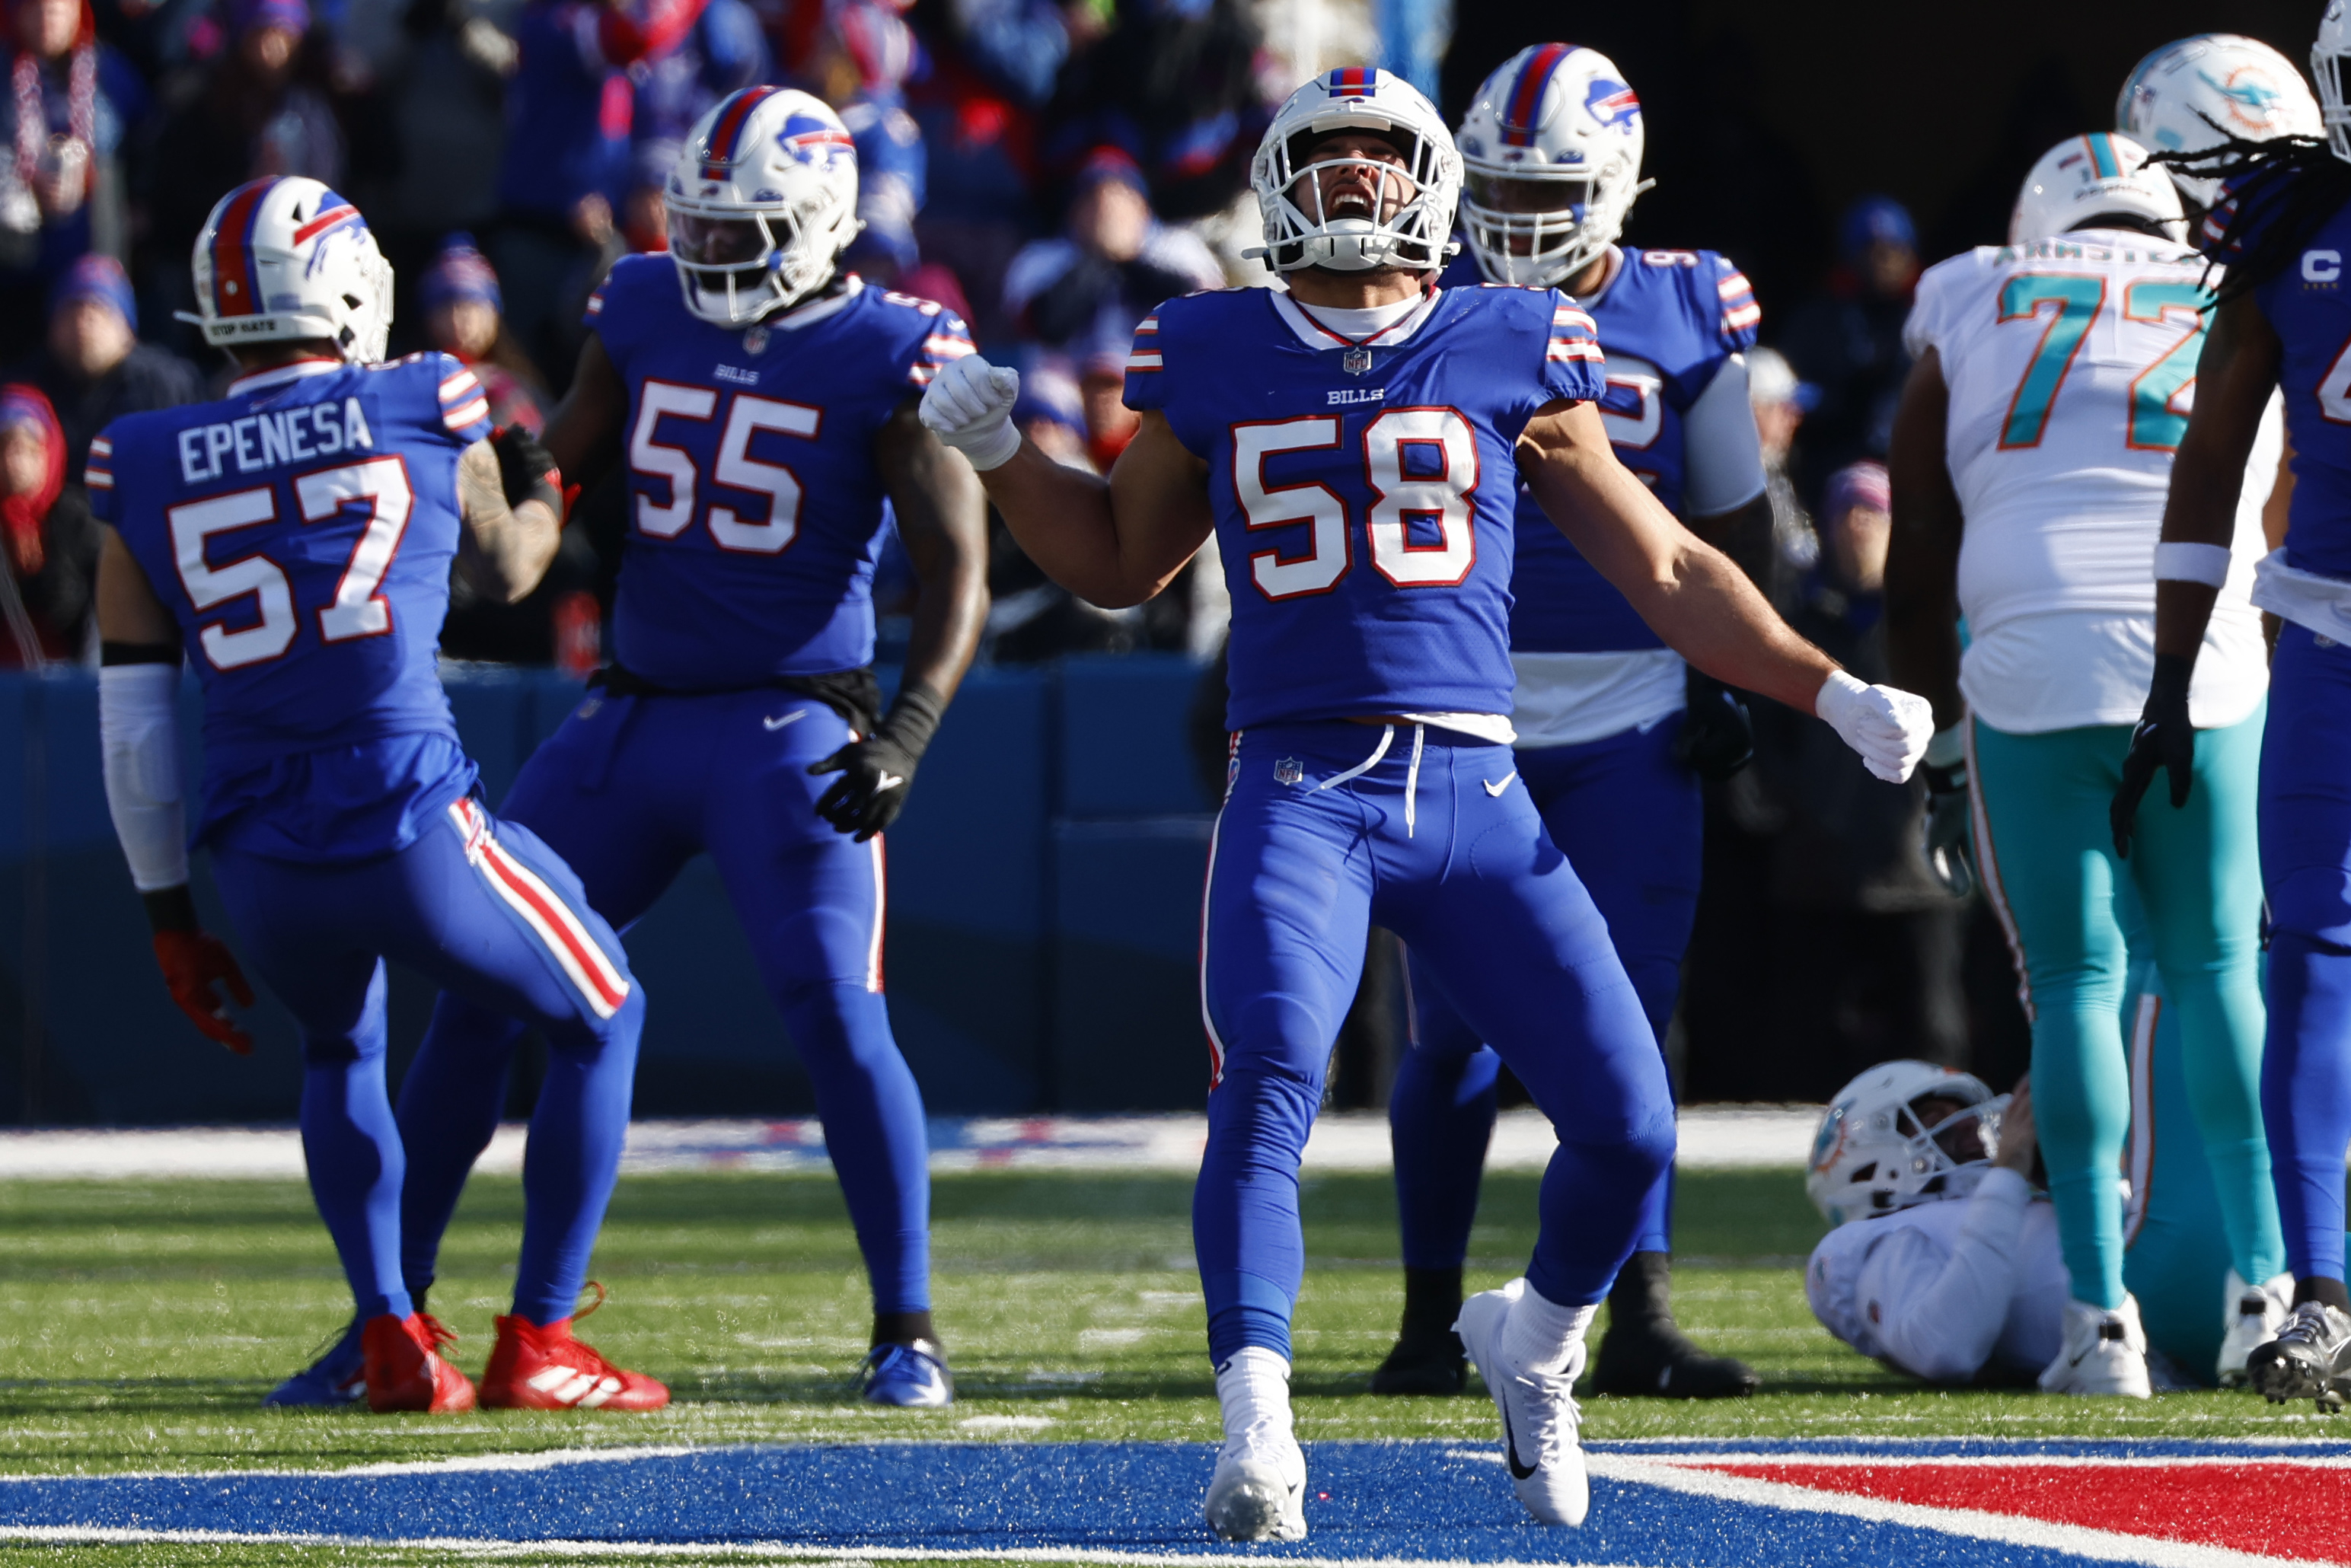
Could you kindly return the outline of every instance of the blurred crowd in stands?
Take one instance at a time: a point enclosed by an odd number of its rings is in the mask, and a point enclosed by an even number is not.
[[[214,202],[246,179],[283,172],[317,176],[361,207],[398,276],[392,351],[440,348],[475,366],[499,421],[538,427],[570,377],[586,297],[619,256],[666,246],[661,187],[688,127],[720,97],[754,81],[794,83],[835,105],[857,142],[863,227],[848,264],[868,280],[941,302],[968,320],[984,352],[1023,370],[1022,428],[1061,460],[1108,468],[1136,425],[1119,396],[1132,328],[1157,300],[1195,288],[1268,281],[1240,253],[1259,237],[1247,167],[1270,109],[1295,83],[1244,0],[6,0],[7,88],[0,110],[0,668],[89,660],[96,531],[78,482],[90,437],[116,415],[211,396],[225,375],[190,325],[189,252]],[[1759,705],[1757,765],[1716,791],[1708,883],[1692,961],[1733,979],[1690,988],[1690,1027],[1761,988],[1788,996],[1805,1032],[1851,1038],[1800,1090],[1829,1088],[1857,1063],[1894,1055],[1967,1058],[1960,910],[1928,885],[1912,852],[1913,793],[1870,780],[1815,720]],[[1900,331],[1922,256],[1909,214],[1885,197],[1857,202],[1840,220],[1834,267],[1802,298],[1768,298],[1751,378],[1774,507],[1773,596],[1797,626],[1868,679],[1885,677],[1878,612],[1888,525],[1884,455],[1907,361]],[[1150,648],[1215,656],[1228,613],[1221,571],[1211,550],[1151,605],[1104,612],[1050,584],[998,528],[987,656],[1005,664]],[[444,648],[451,658],[593,669],[626,521],[618,484],[589,494],[547,582],[518,607],[455,597]],[[1724,1056],[1704,1098],[1790,1093],[1783,1077],[1747,1078]],[[877,587],[885,618],[912,591],[887,550]],[[1778,910],[1772,943],[1754,941],[1758,908]]]

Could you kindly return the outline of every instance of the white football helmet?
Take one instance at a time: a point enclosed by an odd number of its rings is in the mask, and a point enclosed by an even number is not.
[[[685,138],[664,192],[671,254],[687,308],[698,318],[725,328],[743,328],[808,296],[831,279],[838,256],[859,231],[857,166],[852,139],[835,112],[819,99],[799,90],[757,86],[736,91],[706,112]]]
[[[2126,137],[2103,131],[2067,138],[2042,156],[2025,178],[2011,216],[2009,243],[2018,245],[2056,236],[2104,214],[2125,214],[2149,220],[2174,242],[2185,242],[2187,222],[2179,190],[2159,166],[2147,166],[2146,149]]]
[[[1974,1077],[1923,1061],[1903,1060],[1878,1064],[1852,1080],[1835,1094],[1816,1132],[1806,1182],[1807,1195],[1833,1226],[1907,1207],[1920,1202],[1970,1194],[1990,1165],[1990,1153],[1996,1148],[2000,1113],[2008,1103]],[[1966,1108],[1928,1125],[1915,1113],[1913,1103],[1930,1095],[1958,1100]],[[1965,1160],[1953,1158],[1951,1146],[1981,1155]],[[1970,1146],[1970,1134],[1982,1134]]]
[[[1266,244],[1242,254],[1264,258],[1277,273],[1317,267],[1353,272],[1391,266],[1435,271],[1453,250],[1450,235],[1460,188],[1460,161],[1448,131],[1437,109],[1411,85],[1384,70],[1363,67],[1334,68],[1293,91],[1273,118],[1251,162],[1251,184],[1259,204]],[[1335,215],[1322,211],[1322,172],[1344,166],[1365,171],[1373,188],[1369,212]],[[1369,132],[1391,142],[1404,161],[1401,167],[1370,158],[1334,158],[1309,163],[1306,157],[1320,140],[1352,131]]]
[[[214,206],[193,247],[192,267],[198,310],[174,314],[201,328],[207,342],[222,348],[277,341],[322,340],[333,342],[346,361],[369,364],[383,359],[392,312],[393,274],[358,209],[317,179],[272,177],[251,182],[230,192]]]
[[[2351,162],[2351,108],[2346,108],[2343,65],[2351,53],[2351,8],[2346,8],[2346,0],[2331,0],[2322,18],[2311,57],[2311,73],[2317,89],[2323,123],[2330,149],[2335,157]]]
[[[1564,43],[1546,43],[1520,51],[1485,80],[1462,124],[1458,137],[1466,179],[1463,205],[1469,245],[1489,281],[1548,287],[1573,277],[1618,238],[1636,195],[1655,183],[1639,179],[1646,133],[1639,101],[1613,62],[1596,51]]]
[[[2213,147],[2227,140],[2264,141],[2285,135],[2318,137],[2323,131],[2319,104],[2290,60],[2264,43],[2233,34],[2194,35],[2164,46],[2141,60],[2126,80],[2116,105],[2116,128],[2154,152],[2191,152]],[[2207,210],[2218,201],[2221,181],[2172,171],[2170,175],[2188,199]]]

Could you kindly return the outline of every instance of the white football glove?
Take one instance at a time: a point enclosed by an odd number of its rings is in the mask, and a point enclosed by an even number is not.
[[[1023,438],[1009,416],[1019,394],[1019,376],[1016,371],[994,366],[976,353],[951,361],[937,371],[924,392],[919,410],[919,420],[946,445],[963,453],[976,470],[985,472],[1007,463],[1019,449]]]
[[[1871,774],[1887,782],[1905,783],[1923,757],[1934,733],[1931,706],[1925,698],[1888,686],[1866,685],[1843,670],[1833,672],[1815,698],[1815,712],[1861,757]]]

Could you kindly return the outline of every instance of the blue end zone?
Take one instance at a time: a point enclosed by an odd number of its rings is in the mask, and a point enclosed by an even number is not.
[[[2058,1568],[2109,1560],[1906,1524],[1702,1497],[1634,1481],[1595,1478],[1590,1522],[1575,1531],[1539,1528],[1519,1509],[1495,1451],[1426,1442],[1310,1444],[1309,1540],[1292,1546],[1226,1547],[1208,1537],[1197,1512],[1215,1458],[1208,1446],[1168,1444],[926,1444],[737,1448],[679,1451],[507,1457],[351,1471],[0,1479],[0,1534],[57,1530],[193,1531],[374,1541],[785,1543],[845,1552],[1194,1559],[1264,1558],[1474,1563],[1553,1562],[1714,1568],[1725,1565],[1935,1564]],[[1997,1444],[1954,1440],[1899,1444],[1907,1457],[2014,1455],[2113,1458],[2276,1457],[2276,1444]],[[1888,1455],[1894,1444],[1803,1442],[1702,1445],[1709,1452]],[[1657,1455],[1692,1444],[1595,1444],[1595,1457]],[[2295,1456],[2345,1458],[2351,1444],[2295,1444]]]

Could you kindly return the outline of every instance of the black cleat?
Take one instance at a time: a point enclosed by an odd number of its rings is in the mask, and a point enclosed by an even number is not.
[[[2311,1397],[2322,1413],[2332,1414],[2344,1408],[2351,1387],[2351,1376],[2338,1377],[2338,1374],[2351,1374],[2351,1318],[2335,1308],[2312,1300],[2298,1303],[2274,1339],[2258,1347],[2248,1356],[2247,1370],[2253,1387],[2274,1404]]]
[[[1707,1354],[1677,1325],[1671,1314],[1669,1255],[1646,1250],[1630,1257],[1610,1294],[1610,1326],[1593,1362],[1591,1390],[1595,1395],[1697,1399],[1747,1397],[1760,1387],[1760,1377],[1741,1361]]]
[[[1459,1336],[1448,1328],[1436,1334],[1408,1334],[1402,1336],[1378,1369],[1371,1375],[1371,1392],[1384,1396],[1458,1396],[1466,1386],[1466,1354]]]
[[[1760,1387],[1760,1377],[1740,1360],[1707,1354],[1670,1321],[1613,1322],[1594,1359],[1591,1387],[1594,1395],[1699,1399],[1747,1397]]]

